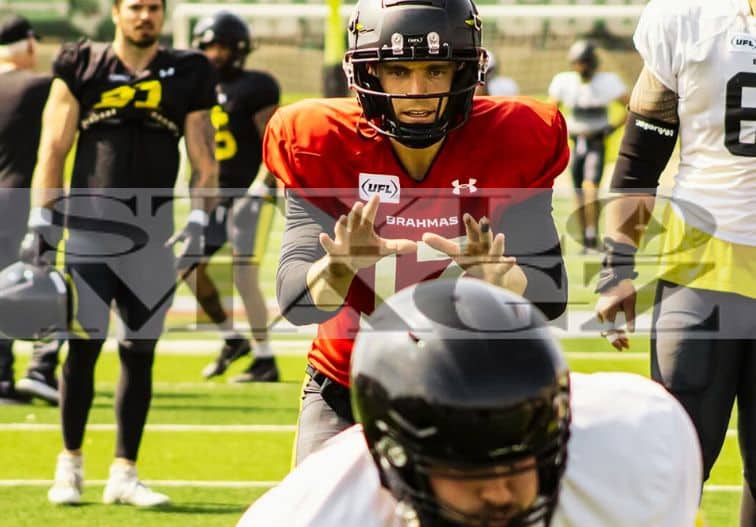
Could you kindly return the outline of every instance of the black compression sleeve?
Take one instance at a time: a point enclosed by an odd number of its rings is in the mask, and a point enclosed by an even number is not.
[[[286,222],[281,249],[281,255],[277,271],[276,284],[277,299],[283,315],[291,324],[302,325],[324,322],[334,316],[338,311],[323,311],[315,306],[306,283],[306,275],[313,263],[324,256],[325,252],[319,243],[319,233],[324,232],[333,232],[334,219],[291,191],[287,191]]]
[[[615,167],[611,184],[612,192],[629,192],[655,195],[660,177],[674,149],[678,131],[678,125],[648,118],[630,111],[628,116],[618,158]]]
[[[507,256],[514,256],[527,277],[528,283],[523,296],[532,302],[551,320],[557,318],[565,311],[567,303],[567,280],[559,237],[552,216],[552,190],[542,192],[522,202],[508,208],[501,217],[494,231],[505,233],[505,252]]]

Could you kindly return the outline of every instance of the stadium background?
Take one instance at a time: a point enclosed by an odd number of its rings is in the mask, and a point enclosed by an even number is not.
[[[105,507],[99,501],[114,443],[112,401],[118,374],[117,359],[111,342],[97,369],[97,393],[85,441],[86,505],[70,509],[52,508],[44,498],[61,442],[57,410],[43,405],[0,407],[0,527],[37,526],[58,523],[68,526],[106,526],[135,523],[146,526],[233,525],[245,507],[287,472],[310,328],[297,331],[278,318],[274,298],[274,278],[283,220],[279,211],[260,274],[271,313],[273,346],[280,359],[283,382],[269,385],[244,386],[226,384],[224,379],[202,383],[199,372],[218,350],[221,341],[200,315],[186,289],[180,288],[156,362],[154,398],[140,459],[140,475],[173,497],[174,506],[160,511],[139,511],[125,507]],[[589,36],[601,44],[601,69],[618,72],[630,88],[642,64],[630,41],[635,19],[591,17],[551,19],[541,16],[516,18],[484,18],[484,45],[494,52],[502,74],[515,78],[523,94],[543,98],[552,75],[566,68],[566,48],[575,38]],[[558,329],[572,368],[578,371],[620,370],[648,374],[648,338],[642,331],[633,339],[631,352],[615,353],[586,321],[594,300],[591,287],[600,261],[596,255],[581,255],[575,239],[568,174],[559,178],[554,212],[562,235],[570,282],[570,319]],[[325,53],[323,19],[303,16],[293,18],[248,16],[258,45],[246,65],[271,72],[281,83],[284,103],[322,94]],[[20,12],[30,17],[43,37],[38,70],[46,71],[60,41],[84,35],[110,39],[109,0],[0,0],[0,12]],[[733,421],[723,452],[704,495],[703,507],[710,527],[729,527],[737,524],[737,506],[742,478]],[[244,325],[239,301],[232,296],[228,253],[213,263],[211,272],[222,285],[240,328]],[[641,265],[643,328],[647,326],[654,277],[652,267]],[[652,234],[640,262],[652,263],[656,238]],[[611,170],[619,138],[617,133],[610,141],[607,172]],[[17,370],[23,372],[30,348],[21,343]],[[584,0],[576,5],[639,4],[635,2]],[[186,21],[172,17],[168,25],[169,31]],[[226,375],[233,375],[246,365],[242,359]],[[543,5],[543,2],[520,2],[516,5]]]

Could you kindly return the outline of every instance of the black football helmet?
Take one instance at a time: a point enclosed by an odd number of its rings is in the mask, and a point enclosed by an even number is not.
[[[529,468],[538,471],[538,497],[531,505],[508,519],[508,527],[548,524],[556,506],[560,479],[565,469],[570,418],[568,370],[564,359],[540,312],[525,299],[475,279],[435,280],[410,287],[391,297],[369,317],[367,327],[357,337],[351,361],[352,405],[384,484],[397,500],[397,513],[407,525],[419,527],[486,526],[502,517],[463,513],[438,500],[430,487],[431,474],[459,479],[495,477],[518,473],[524,460],[536,460]]]
[[[63,274],[52,266],[38,266],[22,262],[16,262],[0,271],[0,332],[13,339],[30,340],[39,340],[60,332],[67,332],[71,319],[73,299],[70,286]]]
[[[599,64],[598,57],[595,44],[589,40],[578,40],[571,45],[568,51],[568,61],[572,64],[578,63],[584,65],[586,72],[584,76],[590,78],[597,69]]]
[[[431,0],[420,2],[413,0],[358,0],[348,26],[348,47],[343,64],[349,87],[356,91],[367,122],[377,131],[413,148],[423,148],[438,142],[451,130],[462,125],[469,118],[475,86],[484,82],[487,65],[487,53],[481,46],[481,22],[476,5],[470,0]],[[461,66],[454,76],[450,92],[423,94],[385,93],[377,77],[369,73],[369,65],[384,61],[455,61]],[[393,111],[392,100],[398,98],[412,99],[425,98],[439,98],[439,108],[443,97],[448,99],[446,108],[433,124],[402,124]]]
[[[213,43],[218,43],[228,46],[232,52],[232,56],[228,64],[222,69],[239,70],[243,68],[248,54],[253,50],[250,31],[248,25],[238,16],[228,11],[219,11],[213,15],[199,20],[193,30],[192,46],[201,50]]]

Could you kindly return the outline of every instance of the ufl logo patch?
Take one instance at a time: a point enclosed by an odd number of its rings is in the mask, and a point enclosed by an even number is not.
[[[400,185],[398,176],[377,174],[359,173],[359,197],[363,200],[367,201],[372,196],[376,194],[380,196],[380,201],[384,203],[400,203]]]
[[[736,52],[743,52],[756,53],[756,36],[745,33],[736,33],[731,36],[729,42],[729,50]]]

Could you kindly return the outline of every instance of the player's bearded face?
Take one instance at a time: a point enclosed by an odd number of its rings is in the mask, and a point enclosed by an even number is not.
[[[507,527],[512,518],[520,514],[536,501],[539,488],[537,471],[535,467],[535,458],[529,457],[514,464],[511,468],[514,472],[507,475],[491,477],[445,477],[431,474],[430,481],[433,492],[440,503],[453,511],[480,518],[481,524],[487,527]]]
[[[127,42],[137,47],[144,48],[150,47],[158,40],[164,21],[164,8],[161,0],[121,0],[120,4],[113,6],[113,21]]]
[[[370,68],[370,73],[378,78],[384,91],[391,94],[420,95],[449,92],[451,88],[454,75],[458,68],[457,63],[448,61],[400,61],[396,62],[382,62]],[[399,121],[408,124],[433,124],[444,111],[447,103],[447,98],[393,98],[392,102],[394,111]]]

